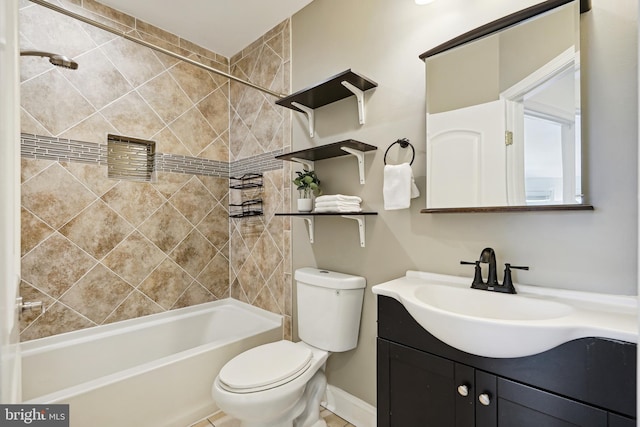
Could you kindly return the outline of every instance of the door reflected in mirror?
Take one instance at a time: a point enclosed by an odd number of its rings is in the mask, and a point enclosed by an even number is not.
[[[451,48],[435,48],[420,57],[425,59],[427,82],[427,209],[502,207],[524,206],[529,207],[579,205],[583,204],[580,93],[580,5],[576,2],[554,1],[555,7],[533,16],[520,13],[502,19],[507,21],[518,14],[518,23],[510,23],[500,30]]]

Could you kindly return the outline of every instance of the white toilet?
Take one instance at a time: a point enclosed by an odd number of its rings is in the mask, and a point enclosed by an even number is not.
[[[212,397],[223,412],[239,420],[241,427],[327,427],[319,414],[319,405],[326,388],[326,378],[324,374],[324,365],[330,352],[341,352],[353,349],[357,344],[364,291],[366,280],[362,277],[312,268],[302,268],[295,271],[297,291],[298,330],[301,341],[296,343],[284,340],[252,348],[229,361],[221,370],[212,387]]]

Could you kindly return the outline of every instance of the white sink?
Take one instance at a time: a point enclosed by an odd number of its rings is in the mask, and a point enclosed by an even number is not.
[[[515,284],[519,294],[506,294],[469,288],[473,279],[408,270],[406,276],[374,286],[372,290],[375,294],[389,296],[401,302],[412,317],[426,330],[437,338],[455,348],[473,354],[486,357],[507,358],[527,356],[542,352],[574,339],[585,337],[602,337],[637,343],[638,330],[636,297],[599,294]]]
[[[413,291],[416,299],[430,309],[476,318],[510,321],[542,320],[558,318],[570,314],[572,310],[571,306],[563,303],[517,295],[498,294],[487,291],[482,292],[468,287],[464,288],[453,286],[435,285],[418,287]]]

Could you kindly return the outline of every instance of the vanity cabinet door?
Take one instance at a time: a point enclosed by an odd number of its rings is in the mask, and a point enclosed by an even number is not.
[[[407,347],[379,340],[379,347],[388,345],[388,358],[378,360],[378,375],[385,377],[378,384],[379,402],[386,402],[378,408],[378,427],[406,427],[410,426],[431,427],[467,427],[474,424],[464,424],[456,425],[456,403],[455,362]]]
[[[498,423],[498,427],[607,427],[608,412],[537,389],[501,378],[497,378],[498,392]]]
[[[476,419],[475,427],[497,427],[497,417],[499,401],[498,402],[497,379],[495,375],[482,371],[476,369],[475,374],[476,391],[475,396],[475,421]],[[525,427],[514,424],[510,427]],[[536,427],[543,427],[542,423]],[[469,424],[471,427],[473,424]]]
[[[392,346],[390,353],[390,427],[422,426],[448,426],[455,427],[454,370],[454,362],[409,348],[398,346]]]
[[[472,367],[455,362],[454,372],[456,389],[455,392],[455,427],[473,427],[475,424],[475,396],[476,392],[475,375],[476,370]]]

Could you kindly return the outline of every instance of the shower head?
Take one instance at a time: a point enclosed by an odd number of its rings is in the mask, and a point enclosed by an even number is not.
[[[74,70],[78,68],[78,63],[71,59],[65,56],[57,54],[39,51],[21,51],[19,56],[33,56],[48,57],[51,64],[65,68]]]

